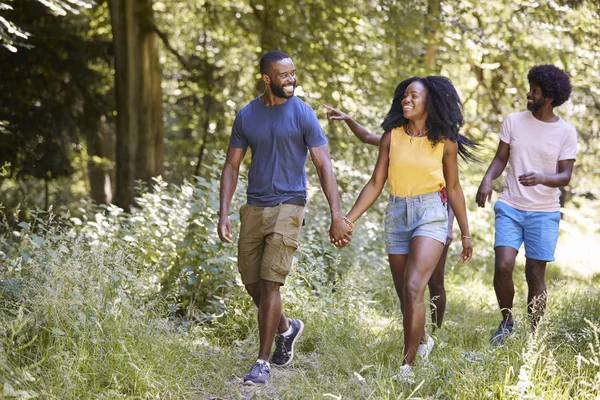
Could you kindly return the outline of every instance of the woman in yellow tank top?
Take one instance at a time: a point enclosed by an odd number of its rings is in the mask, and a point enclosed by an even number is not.
[[[428,282],[430,315],[433,328],[441,328],[444,320],[446,306],[445,273],[445,269],[447,257],[450,245],[453,240],[453,228],[454,214],[447,200],[446,190],[444,186],[440,191],[442,202],[447,208],[448,216],[447,233],[444,248],[433,272]],[[371,145],[379,147],[382,135],[372,133],[349,115],[329,105],[324,105],[327,113],[327,119],[330,121],[344,121],[356,137],[365,144]],[[459,151],[459,155],[466,161],[481,161],[470,152],[478,147],[476,143],[467,138],[463,135],[459,135],[458,139]],[[418,346],[426,345],[427,339]]]
[[[390,198],[385,215],[385,240],[394,284],[401,303],[404,329],[404,361],[397,378],[408,381],[412,376],[411,366],[417,355],[427,357],[433,346],[433,340],[425,332],[425,321],[426,307],[424,300],[425,289],[443,250],[447,234],[447,212],[441,200],[439,191],[445,184],[449,202],[455,214],[461,233],[462,251],[459,259],[464,263],[472,258],[472,247],[463,192],[459,181],[457,155],[470,156],[464,145],[459,146],[459,129],[464,123],[461,110],[462,104],[456,91],[449,79],[439,76],[423,77],[414,77],[401,82],[396,89],[391,108],[382,124],[384,132],[379,145],[379,155],[372,177],[361,192],[356,202],[346,217],[349,224],[353,224],[377,199],[385,183],[389,178]]]

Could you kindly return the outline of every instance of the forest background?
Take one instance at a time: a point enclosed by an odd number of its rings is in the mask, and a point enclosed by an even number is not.
[[[600,10],[597,0],[431,1],[274,0],[228,1],[86,0],[0,0],[0,354],[0,397],[22,398],[599,398],[600,252],[598,135],[600,130]],[[264,89],[258,70],[259,56],[271,49],[283,49],[295,62],[299,87],[295,93],[315,110],[328,137],[344,210],[350,207],[372,171],[377,149],[358,142],[343,123],[327,123],[322,105],[327,103],[346,111],[375,133],[388,108],[396,85],[408,76],[438,74],[451,78],[464,101],[465,134],[479,143],[482,162],[460,166],[475,244],[475,257],[468,266],[460,266],[454,244],[447,264],[448,312],[445,327],[435,333],[438,346],[413,385],[397,384],[388,379],[401,364],[401,318],[386,264],[381,228],[385,194],[358,224],[351,246],[340,251],[329,246],[323,235],[328,225],[327,206],[312,165],[307,164],[309,192],[308,216],[292,276],[283,291],[287,311],[309,322],[293,368],[274,371],[271,385],[254,390],[239,385],[257,350],[255,313],[236,275],[236,247],[221,245],[216,235],[219,176],[235,113]],[[578,129],[579,152],[571,184],[562,190],[562,224],[556,263],[549,265],[550,302],[547,318],[535,335],[528,332],[524,307],[526,287],[520,254],[516,275],[519,330],[503,349],[491,348],[486,341],[500,318],[493,294],[493,212],[474,207],[475,191],[497,145],[499,125],[508,113],[525,109],[526,74],[533,65],[551,63],[569,72],[574,89],[570,100],[556,111]],[[233,209],[244,203],[245,177],[242,173]]]

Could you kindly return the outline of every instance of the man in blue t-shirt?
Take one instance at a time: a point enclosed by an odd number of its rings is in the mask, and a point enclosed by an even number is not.
[[[339,247],[349,243],[352,229],[342,215],[336,179],[332,171],[328,143],[313,110],[293,94],[296,86],[295,69],[292,60],[282,51],[270,51],[261,58],[260,70],[265,86],[265,92],[242,108],[236,116],[221,178],[220,199],[219,237],[223,242],[232,243],[232,229],[229,217],[229,209],[238,178],[240,165],[249,146],[252,154],[248,179],[247,202],[240,210],[240,232],[238,246],[238,266],[244,285],[258,307],[260,345],[258,358],[243,382],[247,384],[265,383],[270,373],[269,357],[275,334],[276,347],[270,362],[283,367],[292,361],[294,345],[305,325],[298,319],[286,318],[282,311],[280,288],[289,272],[303,221],[306,198],[306,181],[305,162],[309,150],[330,207],[331,219],[329,234],[333,244]]]

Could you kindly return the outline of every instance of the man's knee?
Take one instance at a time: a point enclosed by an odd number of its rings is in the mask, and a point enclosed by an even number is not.
[[[531,259],[527,259],[526,264],[526,280],[528,285],[541,286],[545,286],[545,271],[547,262],[545,261]]]
[[[261,292],[261,287],[260,282],[256,282],[254,283],[245,285],[246,290],[250,295],[253,299],[257,306],[260,302]]]
[[[511,258],[506,258],[502,257],[497,259],[496,258],[495,267],[495,274],[504,277],[508,277],[512,276],[515,264],[515,260]]]
[[[262,294],[267,294],[275,292],[279,292],[280,288],[283,285],[279,282],[271,281],[263,279],[261,279],[260,284],[260,289]]]

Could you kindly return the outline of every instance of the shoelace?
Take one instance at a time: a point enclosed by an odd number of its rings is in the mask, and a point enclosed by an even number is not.
[[[251,375],[255,374],[258,375],[259,375],[262,368],[264,364],[258,363],[260,362],[256,362],[252,365],[251,370]]]
[[[285,356],[287,356],[287,349],[285,345],[285,337],[281,335],[277,335],[276,342],[276,349],[277,351],[282,353]]]

